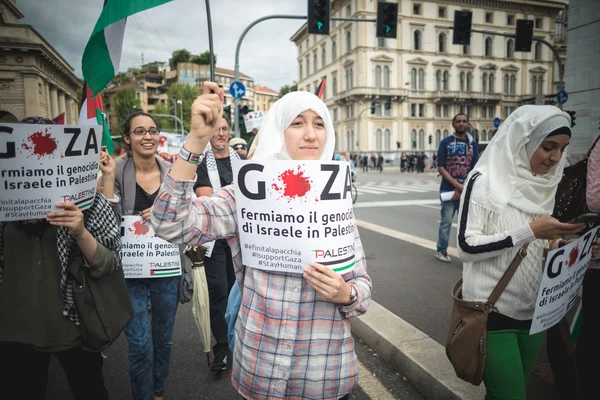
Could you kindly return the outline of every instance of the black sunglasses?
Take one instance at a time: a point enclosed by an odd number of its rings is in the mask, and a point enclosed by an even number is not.
[[[233,149],[236,150],[242,149],[246,149],[246,146],[241,144],[240,144],[233,146]]]

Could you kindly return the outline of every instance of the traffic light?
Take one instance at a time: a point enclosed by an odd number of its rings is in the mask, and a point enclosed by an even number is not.
[[[577,124],[575,122],[576,116],[576,111],[565,111],[570,115],[571,119],[571,127],[573,127]]]
[[[433,138],[431,134],[428,136],[428,143],[431,145],[433,141]]]
[[[475,129],[472,131],[474,139],[477,144],[479,143],[479,131],[476,129]]]
[[[402,148],[401,147],[401,142],[399,141],[396,142],[397,148],[398,149]]]
[[[398,3],[392,3],[378,2],[377,12],[376,33],[376,37],[387,38],[397,38],[398,11]]]
[[[376,112],[376,108],[377,104],[376,102],[372,102],[371,105],[371,114],[373,114],[373,116]]]
[[[330,27],[330,0],[308,0],[308,34],[314,34],[329,35]]]
[[[391,97],[388,97],[385,103],[385,110],[390,110],[392,107],[392,101]]]
[[[472,25],[472,11],[460,11],[456,10],[454,15],[453,36],[453,44],[464,45],[470,45],[470,41]]]
[[[522,52],[530,52],[531,50],[533,34],[533,20],[517,20],[515,40],[515,51]]]

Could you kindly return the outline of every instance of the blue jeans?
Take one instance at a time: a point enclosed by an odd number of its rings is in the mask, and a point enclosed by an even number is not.
[[[178,303],[178,285],[180,276],[175,277],[132,279],[126,279],[129,294],[134,310],[134,315],[125,328],[125,332],[128,343],[129,372],[134,400],[152,400],[163,395],[170,365],[172,349],[172,335]],[[148,309],[148,292],[149,290],[152,307],[152,317],[150,323]]]
[[[451,229],[453,217],[458,212],[460,201],[458,200],[452,200],[448,201],[441,201],[440,220],[437,247],[437,252],[447,252],[448,245],[449,241],[449,237]]]

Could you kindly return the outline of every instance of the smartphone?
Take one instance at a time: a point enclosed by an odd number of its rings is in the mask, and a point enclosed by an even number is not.
[[[584,223],[586,224],[586,228],[590,229],[600,225],[600,213],[587,213],[581,215],[570,221],[568,222],[571,223]]]

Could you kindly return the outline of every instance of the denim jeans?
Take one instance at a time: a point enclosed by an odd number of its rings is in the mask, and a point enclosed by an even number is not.
[[[134,315],[125,328],[125,332],[128,343],[129,372],[134,400],[152,400],[163,395],[170,365],[172,349],[172,335],[178,303],[178,285],[180,276],[175,277],[132,279],[126,279],[127,286],[134,310]],[[152,307],[152,315],[150,323],[148,309],[148,292],[149,290]]]
[[[447,252],[448,245],[449,241],[449,237],[451,229],[453,217],[458,212],[460,201],[458,200],[452,200],[448,201],[441,201],[440,220],[437,247],[437,252]]]

